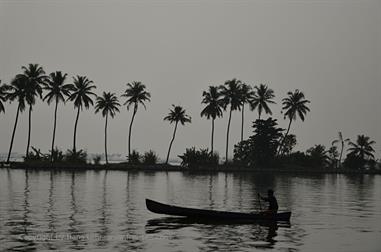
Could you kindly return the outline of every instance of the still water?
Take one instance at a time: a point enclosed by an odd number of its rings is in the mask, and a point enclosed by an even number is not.
[[[0,251],[11,250],[52,250],[67,251],[71,250],[132,251],[339,251],[381,251],[381,176],[359,175],[277,175],[246,173],[210,173],[150,172],[96,171],[77,172],[63,171],[59,172],[14,170],[0,169]],[[257,192],[265,193],[268,188],[274,188],[281,210],[292,210],[291,225],[270,226],[255,224],[227,224],[187,223],[176,218],[171,218],[148,212],[145,206],[145,197],[172,204],[222,210],[249,212],[258,210]]]

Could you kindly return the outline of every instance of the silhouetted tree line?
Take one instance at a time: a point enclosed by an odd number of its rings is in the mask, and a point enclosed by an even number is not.
[[[347,139],[343,140],[342,132],[327,151],[323,145],[316,145],[305,152],[292,152],[297,143],[296,136],[290,133],[292,122],[299,118],[303,121],[310,110],[308,106],[310,101],[306,99],[304,93],[298,90],[288,92],[286,97],[282,99],[282,113],[288,122],[287,130],[279,127],[277,120],[272,118],[262,119],[263,113],[273,115],[270,105],[275,104],[275,92],[266,85],[262,84],[253,87],[236,79],[232,79],[219,86],[209,86],[208,90],[202,93],[202,104],[206,104],[200,115],[211,120],[211,131],[210,150],[204,149],[188,148],[184,154],[179,156],[182,160],[182,165],[190,168],[207,165],[214,166],[219,164],[219,155],[214,152],[214,136],[215,120],[223,116],[225,111],[229,114],[226,135],[225,163],[232,163],[250,167],[265,167],[271,165],[292,164],[310,167],[333,168],[338,169],[343,167],[353,169],[368,167],[372,168],[376,166],[373,146],[376,143],[364,135],[359,135],[355,143]],[[28,138],[24,161],[40,160],[54,162],[69,162],[86,163],[87,153],[76,148],[77,127],[80,119],[80,113],[84,108],[88,109],[95,104],[95,113],[100,112],[105,119],[104,139],[105,160],[108,164],[107,140],[108,120],[114,118],[119,112],[120,105],[118,97],[115,93],[105,92],[99,97],[94,92],[96,85],[85,76],[76,76],[68,83],[67,74],[60,71],[52,72],[48,76],[39,64],[30,64],[22,67],[22,73],[16,75],[11,81],[9,85],[0,83],[0,112],[5,112],[4,102],[17,102],[16,116],[7,158],[9,163],[17,126],[19,114],[28,109]],[[151,97],[150,93],[146,91],[146,86],[140,82],[136,81],[127,84],[127,88],[121,96],[125,101],[123,105],[132,112],[128,135],[128,161],[133,164],[157,164],[158,156],[152,150],[141,155],[131,148],[132,127],[140,104],[146,109],[146,103],[150,101]],[[49,104],[54,104],[54,115],[52,139],[50,154],[43,154],[40,150],[33,147],[31,152],[30,147],[32,128],[32,111],[37,99],[41,99]],[[64,153],[55,147],[55,139],[58,115],[58,104],[72,101],[76,112],[73,136],[73,147]],[[169,144],[165,164],[169,161],[170,153],[177,131],[179,124],[191,123],[191,118],[183,107],[174,105],[164,120],[174,124],[173,134]],[[241,111],[241,141],[234,146],[234,159],[229,162],[229,140],[232,112]],[[244,140],[244,110],[246,104],[252,111],[256,110],[259,118],[253,122],[253,133],[248,139]],[[347,156],[342,163],[342,156],[347,143],[349,147]],[[99,163],[99,156],[95,162]]]

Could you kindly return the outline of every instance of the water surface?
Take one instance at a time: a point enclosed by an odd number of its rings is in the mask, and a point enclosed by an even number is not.
[[[154,172],[92,171],[78,172],[62,171],[58,172],[14,170],[0,169],[0,250],[88,250],[121,251],[129,250],[148,251],[285,251],[381,251],[381,176],[375,175],[275,175],[251,173],[206,173]],[[200,208],[248,212],[257,211],[259,206],[256,192],[265,193],[269,187],[275,190],[281,210],[292,210],[291,226],[284,225],[234,224],[187,223],[181,220],[151,213],[145,208],[145,198],[149,198],[167,203]]]

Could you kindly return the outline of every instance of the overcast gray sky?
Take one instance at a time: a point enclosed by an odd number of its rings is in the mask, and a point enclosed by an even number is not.
[[[266,83],[275,91],[277,104],[271,107],[281,127],[287,127],[287,122],[281,117],[281,100],[289,90],[300,89],[311,102],[311,110],[304,123],[299,120],[293,123],[290,133],[297,134],[298,149],[304,150],[315,144],[329,145],[341,130],[344,136],[354,140],[358,134],[366,134],[376,141],[377,157],[381,156],[380,110],[381,106],[381,1],[362,0],[302,1],[273,0],[261,1],[54,1],[10,1],[0,0],[0,79],[6,84],[29,63],[37,63],[43,66],[47,73],[58,70],[68,73],[70,83],[73,75],[85,75],[97,85],[97,95],[107,90],[121,95],[127,83],[136,80],[144,82],[152,96],[152,102],[147,105],[147,110],[139,109],[133,129],[132,147],[141,151],[153,149],[164,159],[173,129],[163,118],[172,104],[181,104],[192,117],[192,124],[179,128],[171,157],[179,155],[188,147],[195,146],[207,148],[210,143],[210,121],[200,117],[202,92],[210,85],[219,85],[232,78],[237,78],[251,85]],[[102,153],[104,119],[91,109],[80,114],[77,146],[93,153]],[[53,121],[53,107],[39,101],[34,108],[31,145],[36,146],[47,152],[50,147]],[[120,113],[109,125],[109,153],[126,153],[127,135],[131,112],[123,108]],[[63,149],[71,149],[75,115],[73,104],[69,103],[59,108],[56,144]],[[15,116],[16,104],[6,105],[6,114],[0,114],[0,152],[7,152]],[[13,150],[24,154],[27,140],[27,113],[23,113],[20,118]],[[223,157],[227,120],[227,115],[216,121],[215,148]],[[231,155],[233,146],[240,138],[240,113],[234,113],[231,130]],[[245,137],[251,132],[251,121],[257,117],[257,113],[247,111]]]

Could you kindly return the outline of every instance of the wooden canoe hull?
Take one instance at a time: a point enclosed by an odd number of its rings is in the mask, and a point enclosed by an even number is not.
[[[290,221],[291,212],[282,212],[275,214],[267,215],[269,214],[255,213],[244,213],[234,212],[220,211],[201,209],[189,208],[170,205],[165,204],[148,199],[146,199],[146,205],[148,210],[155,213],[159,214],[163,214],[176,216],[180,216],[194,218],[200,218],[228,220],[243,220],[262,221],[260,220],[269,221]]]

